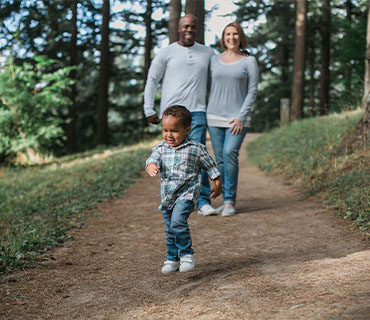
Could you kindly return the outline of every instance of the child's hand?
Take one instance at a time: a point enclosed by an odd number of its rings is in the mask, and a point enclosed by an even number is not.
[[[221,194],[222,190],[222,183],[220,177],[219,177],[214,180],[214,184],[212,188],[210,193],[211,197],[211,199],[215,199]]]
[[[152,163],[149,163],[146,169],[148,173],[151,177],[153,177],[158,173],[159,169],[159,168],[156,164]]]

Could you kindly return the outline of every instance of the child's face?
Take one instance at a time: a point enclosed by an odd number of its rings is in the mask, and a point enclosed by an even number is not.
[[[169,115],[170,116],[163,116],[162,119],[162,135],[163,139],[167,142],[167,144],[173,147],[176,147],[180,145],[185,139],[191,130],[190,127],[186,128],[185,129],[180,118]]]

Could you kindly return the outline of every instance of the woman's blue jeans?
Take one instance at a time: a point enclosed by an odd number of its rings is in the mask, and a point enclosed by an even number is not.
[[[180,256],[191,254],[191,256],[194,252],[192,248],[192,243],[189,226],[187,221],[190,215],[194,209],[194,203],[189,200],[180,200],[175,203],[174,207],[170,210],[166,210],[162,211],[163,216],[165,225],[166,240],[167,250],[166,259],[170,261],[178,261],[180,258]]]
[[[236,199],[238,180],[239,165],[238,160],[240,148],[247,133],[247,129],[245,126],[239,135],[232,135],[230,132],[230,128],[214,127],[209,127],[210,136],[214,153],[216,158],[218,168],[221,173],[222,187],[222,193],[225,204],[230,204],[235,205]]]
[[[192,118],[191,127],[191,131],[188,136],[191,139],[200,143],[204,145],[206,144],[206,132],[207,128],[206,113],[204,112],[191,112]],[[200,208],[206,204],[210,204],[210,185],[207,172],[202,169],[201,172],[201,183],[202,181],[201,189],[199,197],[197,201],[197,207]]]

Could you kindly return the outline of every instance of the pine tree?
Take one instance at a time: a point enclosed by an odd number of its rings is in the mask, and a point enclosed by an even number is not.
[[[305,52],[306,44],[305,46],[306,36],[306,13],[307,5],[306,0],[301,0],[296,2],[296,38],[294,54],[294,63],[293,84],[291,102],[291,120],[296,120],[301,119],[302,115],[304,92],[304,81],[305,59]]]

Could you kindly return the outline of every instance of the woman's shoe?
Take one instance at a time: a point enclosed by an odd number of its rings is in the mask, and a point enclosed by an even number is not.
[[[236,207],[234,206],[235,207],[224,206],[223,210],[222,211],[222,216],[226,217],[229,216],[234,216],[236,213]]]

